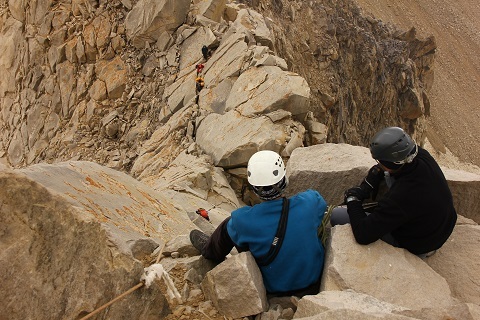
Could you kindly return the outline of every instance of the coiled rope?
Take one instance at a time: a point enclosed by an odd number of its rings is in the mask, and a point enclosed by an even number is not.
[[[336,206],[332,205],[328,206],[324,214],[321,224],[318,228],[317,233],[318,237],[321,238],[322,243],[325,248],[326,244],[326,243],[330,233],[329,234],[329,229],[326,227],[328,226],[330,222],[330,218],[333,210]]]

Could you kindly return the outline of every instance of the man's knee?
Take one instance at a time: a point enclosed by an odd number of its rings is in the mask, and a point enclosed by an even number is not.
[[[337,207],[335,208],[334,208],[331,215],[330,222],[331,226],[349,224],[350,222],[349,216],[346,207]]]

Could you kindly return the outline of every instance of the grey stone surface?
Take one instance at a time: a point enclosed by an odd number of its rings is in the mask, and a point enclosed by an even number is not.
[[[452,291],[453,296],[464,302],[480,305],[480,270],[480,253],[478,249],[480,241],[480,225],[459,225],[457,224],[452,234],[445,244],[432,256],[426,259],[427,264],[447,281]]]
[[[161,34],[165,31],[173,31],[185,21],[190,5],[190,0],[163,0],[159,1],[149,0],[141,0],[135,4],[133,8],[127,15],[125,23],[127,38],[131,40],[136,47],[141,48],[145,47],[146,43],[153,43],[157,41]]]
[[[265,288],[260,271],[252,255],[248,252],[244,252],[229,258],[207,273],[205,278],[202,283],[203,292],[209,300],[211,300],[220,313],[228,317],[237,318],[258,314],[267,310],[268,306]]]
[[[446,280],[428,266],[423,260],[403,249],[394,247],[380,240],[368,245],[356,244],[350,225],[338,225],[332,228],[331,238],[326,249],[326,256],[321,287],[321,291],[341,290],[352,289],[357,292],[367,294],[383,301],[403,307],[412,309],[449,307],[455,303],[448,284]]]
[[[368,148],[348,145],[346,144],[335,144],[327,143],[324,144],[295,149],[292,154],[287,164],[287,174],[289,178],[288,194],[293,194],[310,188],[319,191],[329,205],[337,205],[343,203],[343,195],[345,190],[360,183],[367,173],[371,166],[377,164],[372,158]]]
[[[368,314],[376,314],[380,313],[387,314],[391,314],[395,311],[402,311],[408,309],[382,301],[367,294],[359,293],[349,289],[342,291],[323,291],[316,295],[306,296],[300,299],[294,318],[300,318],[312,316],[331,310],[338,310],[345,309],[359,311]]]
[[[92,172],[86,165],[71,164],[91,174],[90,178],[72,170],[68,176],[68,168],[56,167],[60,170],[33,168],[24,173],[0,172],[1,196],[0,269],[1,279],[0,290],[3,294],[0,304],[3,316],[8,315],[8,319],[41,319],[64,318],[74,319],[87,314],[137,284],[143,271],[143,265],[126,252],[118,240],[118,234],[113,230],[115,220],[125,228],[129,228],[132,235],[143,236],[147,230],[135,230],[135,222],[127,214],[128,208],[119,207],[120,213],[115,213],[113,204],[105,205],[108,199],[100,200],[101,196],[108,198],[110,192],[118,191],[116,198],[119,205],[126,205],[129,200],[141,201],[141,194],[123,195],[127,200],[119,201],[121,193],[127,191],[111,176],[104,180]],[[101,317],[119,318],[127,312],[134,318],[146,317],[150,314],[167,315],[169,307],[158,285],[153,285],[150,289],[123,302],[114,305],[109,309],[100,313]],[[144,203],[144,209],[154,204],[145,198],[149,204]],[[89,190],[95,192],[88,197]]]
[[[480,206],[480,175],[460,170],[442,169],[446,178],[452,194],[457,213],[480,223],[480,212],[478,209]]]

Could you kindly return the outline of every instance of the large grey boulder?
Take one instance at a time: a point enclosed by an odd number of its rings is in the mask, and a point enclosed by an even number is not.
[[[230,94],[226,102],[226,111],[236,110],[246,117],[258,114],[263,114],[280,109],[283,109],[290,112],[294,115],[307,113],[309,105],[310,89],[305,79],[294,73],[283,70],[275,66],[266,66],[262,67],[252,67],[242,73],[233,86]]]
[[[102,60],[97,63],[95,67],[97,71],[97,78],[105,83],[106,91],[107,94],[110,99],[116,99],[121,97],[125,89],[127,80],[127,68],[121,57],[118,56],[110,61],[106,61]]]
[[[7,92],[14,92],[16,83],[15,72],[20,62],[16,59],[16,55],[25,44],[25,42],[22,36],[23,23],[12,17],[11,17],[2,22],[2,32],[0,35],[0,40],[2,44],[0,51],[0,71],[2,75],[2,81],[0,81],[0,97],[4,97]]]
[[[139,151],[139,156],[134,163],[131,170],[131,174],[141,180],[145,180],[145,183],[150,184],[154,183],[155,178],[185,149],[179,146],[183,143],[187,144],[192,138],[185,135],[189,125],[193,119],[195,111],[191,104],[174,113],[164,125],[159,126],[153,133],[148,140],[144,141],[143,145]],[[163,107],[168,109],[168,106]]]
[[[480,252],[479,248],[480,238],[480,225],[458,225],[457,223],[452,234],[444,245],[438,250],[436,254],[426,259],[427,264],[445,279],[451,288],[453,296],[464,302],[480,305]]]
[[[329,205],[337,205],[343,202],[343,195],[345,190],[360,183],[367,173],[370,167],[376,164],[369,152],[368,148],[343,144],[337,144],[328,143],[309,147],[297,148],[293,151],[287,165],[287,174],[289,178],[288,194],[294,194],[309,189],[314,189],[320,192]]]
[[[208,207],[220,207],[230,211],[238,208],[240,204],[224,173],[222,168],[214,167],[209,157],[205,155],[200,155],[196,156],[183,151],[161,174],[161,175],[152,179],[152,187],[157,190],[172,189],[180,192],[189,193],[199,198],[209,202]]]
[[[273,35],[266,22],[264,18],[261,14],[256,11],[248,9],[240,9],[237,13],[236,19],[235,20],[226,34],[228,35],[233,32],[246,33],[252,38],[254,38],[250,41],[258,45],[266,46],[273,50]]]
[[[198,5],[198,14],[199,14],[207,18],[217,22],[220,22],[226,8],[226,6],[227,0],[208,0],[206,1],[201,1]]]
[[[250,252],[244,252],[237,255],[232,256],[207,273],[202,283],[202,288],[207,299],[211,300],[219,312],[228,317],[237,318],[258,314],[267,310],[268,306],[265,289],[261,273],[253,257]]]
[[[401,315],[392,314],[379,312],[377,313],[373,313],[363,312],[358,310],[346,309],[336,309],[332,310],[329,310],[319,314],[313,316],[301,318],[295,318],[301,320],[356,320],[419,320],[418,318],[414,318]]]
[[[195,70],[195,65],[200,62],[202,62],[203,57],[202,54],[201,49],[203,45],[209,45],[215,41],[216,41],[216,37],[210,28],[202,27],[197,27],[194,32],[184,39],[182,39],[180,47],[180,52],[181,52],[179,64],[180,70],[184,70],[186,68],[191,68],[192,71]]]
[[[244,117],[235,111],[230,111],[223,115],[213,113],[208,115],[200,124],[197,130],[196,141],[200,148],[210,155],[215,166],[227,168],[246,166],[248,160],[256,151],[266,149],[278,152],[282,150],[286,143],[288,135],[285,126],[278,123],[274,123],[266,116],[251,118]]]
[[[225,79],[232,77],[237,77],[240,75],[248,50],[248,46],[245,40],[245,33],[233,33],[232,35],[224,36],[219,46],[205,64],[204,74],[205,72],[205,87],[215,86]]]
[[[478,223],[480,223],[480,200],[480,175],[464,171],[442,168],[453,196],[454,204],[458,214],[474,220]]]
[[[199,96],[199,101],[198,103],[201,108],[206,110],[220,114],[224,114],[225,112],[226,100],[228,99],[230,92],[235,80],[231,78],[227,78],[222,80],[217,84],[209,86],[200,91]]]
[[[412,317],[417,319],[426,320],[436,320],[440,319],[457,320],[476,320],[480,319],[480,306],[475,304],[467,303],[461,303],[445,308],[423,308],[419,310],[411,310],[399,311],[398,313],[405,316]]]
[[[53,165],[45,164],[37,164],[18,171],[45,187],[52,193],[59,194],[72,206],[81,210],[84,221],[98,221],[107,230],[111,242],[120,250],[126,254],[130,254],[130,244],[135,240],[149,237],[159,244],[169,240],[174,236],[187,233],[195,227],[185,213],[179,210],[178,205],[172,203],[169,199],[145,184],[123,173],[99,165],[91,162],[73,161]]]
[[[387,314],[391,314],[395,311],[400,311],[407,310],[406,308],[394,305],[380,300],[366,294],[356,292],[350,289],[343,291],[323,291],[316,295],[308,295],[299,300],[297,309],[294,319],[312,316],[331,310],[347,309],[351,310],[360,311],[367,314],[376,314],[380,313]]]
[[[192,104],[196,95],[195,80],[196,77],[193,66],[190,71],[189,69],[184,69],[184,71],[179,73],[174,82],[170,85],[166,87],[162,97],[166,104],[164,113],[169,116],[177,113],[183,108]]]
[[[184,23],[190,7],[190,0],[140,0],[127,15],[125,20],[126,34],[128,39],[138,48],[143,48],[147,44],[156,42],[162,33],[166,31],[172,32],[182,24]]]
[[[394,247],[380,240],[368,245],[360,245],[355,241],[350,225],[342,225],[331,228],[331,238],[326,249],[326,256],[324,270],[322,278],[321,291],[327,290],[341,290],[352,289],[357,292],[368,294],[380,300],[410,309],[433,308],[441,308],[450,306],[454,304],[450,289],[446,280],[429,267],[423,260],[403,249]]]
[[[139,283],[145,265],[133,257],[142,250],[153,250],[158,244],[171,238],[172,234],[188,232],[193,227],[176,208],[159,194],[125,174],[88,162],[70,162],[51,165],[37,165],[21,170],[0,172],[1,199],[0,218],[0,291],[3,297],[0,301],[0,311],[10,319],[76,319],[84,316]],[[166,299],[159,286],[155,283],[149,288],[140,288],[139,294],[134,294],[99,313],[100,317],[107,319],[120,319],[127,313],[131,319],[145,319],[153,315],[164,316],[170,311]],[[152,245],[142,247],[139,242]]]

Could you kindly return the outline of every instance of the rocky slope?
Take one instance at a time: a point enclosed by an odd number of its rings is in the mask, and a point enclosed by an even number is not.
[[[436,149],[445,151],[445,147],[449,149],[464,162],[480,165],[480,144],[477,138],[480,134],[478,123],[480,119],[479,105],[480,93],[480,63],[478,57],[480,50],[480,7],[475,0],[448,1],[444,0],[410,2],[406,1],[395,1],[385,6],[382,1],[370,1],[358,0],[359,5],[363,8],[365,12],[369,12],[379,19],[405,29],[415,27],[419,36],[433,35],[437,43],[437,51],[435,65],[435,79],[431,91],[431,115],[428,120],[430,132],[429,136],[431,141],[436,144]]]
[[[303,146],[325,146],[326,141],[365,144],[376,129],[392,123],[405,127],[420,143],[425,138],[436,43],[433,38],[418,39],[413,31],[400,31],[364,14],[352,1],[289,2],[285,1],[235,3],[222,0],[198,1],[183,0],[99,1],[93,0],[45,1],[3,1],[0,13],[0,38],[2,44],[0,96],[2,135],[0,150],[6,164],[18,168],[15,172],[2,168],[1,183],[8,192],[2,193],[2,262],[2,291],[17,290],[0,306],[20,319],[32,314],[39,318],[81,317],[136,283],[144,266],[152,262],[152,251],[176,236],[185,236],[192,227],[206,227],[193,213],[198,206],[210,209],[214,226],[242,203],[253,203],[245,184],[245,165],[251,154],[260,149],[276,150],[287,159]],[[189,268],[171,269],[187,306],[167,304],[165,290],[157,284],[147,297],[139,294],[105,312],[106,318],[141,317],[222,318],[203,298],[198,281],[208,269],[197,259],[175,262],[181,255],[192,256],[191,245],[173,241],[177,249],[166,248],[172,264],[186,263]],[[454,195],[462,211],[470,217],[478,206],[478,177],[461,175]],[[346,183],[364,171],[364,167],[338,171],[331,181]],[[337,184],[323,192],[329,203],[337,203],[344,187]],[[300,182],[312,182],[322,174],[305,167],[311,177]],[[337,166],[334,150],[320,153]],[[76,269],[71,261],[78,256],[87,262]],[[48,292],[54,307],[48,308],[47,299],[37,293]],[[205,81],[200,91],[194,84],[198,75]],[[28,309],[26,294],[35,302],[33,311]],[[209,53],[203,57],[201,46],[208,45]],[[198,73],[195,65],[203,63],[205,68]],[[26,276],[33,273],[36,277],[30,284]],[[465,257],[464,265],[470,265],[472,256]],[[360,153],[369,160],[367,150]]]
[[[479,119],[480,66],[477,57],[480,51],[479,25],[480,8],[475,0],[465,0],[453,2],[444,0],[410,2],[401,0],[393,2],[356,0],[361,9],[361,16],[405,31],[414,28],[417,36],[422,39],[434,37],[436,45],[433,73],[428,74],[436,80],[425,88],[429,94],[430,110],[427,120],[427,135],[433,147],[438,153],[437,157],[444,161],[445,165],[461,167],[463,162],[480,165],[480,157],[478,151],[480,146],[477,138],[480,134],[478,123]],[[318,25],[322,23],[321,15],[315,15],[313,20],[296,18],[306,16],[298,2],[285,0],[273,2],[269,1],[257,0],[255,1],[245,1],[275,21],[281,19],[286,23],[294,20],[294,25],[302,25],[294,34],[300,36],[292,37],[287,35],[287,40],[294,46],[300,48],[303,43],[307,43],[316,37]],[[299,73],[306,78],[314,88],[323,83],[318,79],[312,79],[308,75],[314,67],[297,54],[294,64]],[[347,137],[346,142],[356,142]],[[323,1],[322,6],[329,7]],[[328,85],[329,78],[325,79]],[[376,101],[378,107],[382,106]],[[461,161],[456,161],[455,156]]]
[[[459,216],[454,232],[448,242],[433,256],[425,260],[379,241],[367,246],[357,244],[348,225],[333,228],[327,246],[321,294],[299,300],[294,298],[267,299],[259,270],[251,257],[233,252],[225,262],[217,266],[200,256],[190,243],[187,233],[195,227],[210,233],[230,212],[217,207],[210,209],[210,223],[193,211],[199,207],[211,208],[212,204],[203,199],[202,194],[175,187],[158,191],[126,174],[91,162],[70,161],[65,163],[32,165],[27,168],[12,170],[0,167],[0,202],[0,291],[5,298],[0,300],[0,319],[80,319],[132,288],[138,288],[95,315],[93,319],[172,319],[197,320],[246,319],[340,319],[352,318],[363,319],[476,320],[480,314],[480,272],[478,262],[480,258],[479,202],[480,176],[458,171],[445,171]],[[310,188],[317,188],[329,203],[336,203],[346,187],[361,180],[373,162],[366,147],[327,143],[294,150],[288,164],[289,192],[293,193]],[[147,287],[137,287],[145,269],[159,261],[173,283],[171,287],[165,284],[162,276]],[[203,168],[197,165],[197,175],[189,177],[192,185],[205,185],[210,176],[202,176]]]
[[[159,20],[145,22],[151,26],[140,25],[141,8],[150,2],[104,1],[91,0],[66,2],[43,1],[27,6],[25,2],[5,3],[0,22],[3,47],[1,70],[7,81],[2,81],[0,91],[3,154],[10,165],[17,167],[35,163],[74,159],[90,160],[129,172],[140,153],[143,143],[195,94],[192,81],[187,83],[190,88],[180,87],[186,76],[194,78],[194,64],[202,62],[199,47],[204,42],[215,51],[223,34],[236,17],[239,5],[229,5],[229,11],[217,13],[225,2],[200,3],[181,13],[186,23],[178,16],[169,25],[157,26]],[[375,131],[388,124],[402,125],[421,142],[425,134],[425,118],[429,113],[428,89],[432,84],[433,59],[436,45],[432,38],[417,39],[413,33],[403,32],[374,19],[362,16],[354,1],[291,2],[278,1],[266,7],[277,20],[267,19],[267,23],[255,41],[269,48],[285,59],[288,69],[302,75],[309,85],[308,108],[294,112],[295,119],[307,126],[306,120],[317,120],[328,127],[328,141],[365,144]],[[205,97],[222,96],[220,102],[205,100],[200,111],[222,113],[226,110],[208,110],[213,104],[224,103],[232,84],[238,75],[227,70],[219,70],[220,74],[207,75]],[[165,148],[179,153],[188,126],[186,122],[169,135],[175,141]],[[172,92],[178,88],[190,91],[182,97]],[[173,161],[165,154],[162,167]],[[207,12],[208,16],[197,20],[198,14]],[[224,77],[232,80],[220,82]]]

